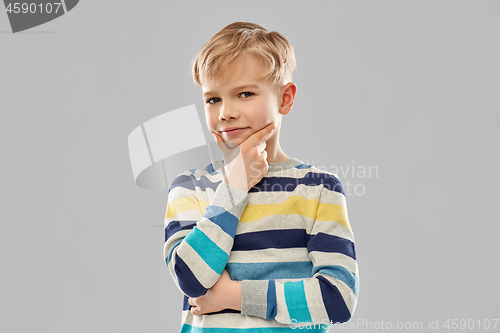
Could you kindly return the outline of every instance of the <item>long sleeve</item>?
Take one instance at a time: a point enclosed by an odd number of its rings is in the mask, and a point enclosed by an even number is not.
[[[269,320],[274,319],[282,324],[346,322],[350,319],[356,307],[359,287],[358,271],[353,234],[348,218],[344,190],[339,180],[332,175],[326,178],[320,193],[314,222],[311,230],[308,234],[307,249],[312,265],[311,277],[302,279],[250,280],[242,280],[242,314],[260,317]]]
[[[217,282],[225,267],[233,244],[236,231],[238,224],[249,198],[248,194],[233,186],[218,182],[213,182],[213,174],[196,174],[186,171],[175,178],[169,190],[168,201],[164,222],[165,230],[164,259],[176,284],[183,293],[190,297],[198,297],[202,295]],[[205,201],[199,199],[198,191],[207,193],[214,190],[213,197],[209,204]]]

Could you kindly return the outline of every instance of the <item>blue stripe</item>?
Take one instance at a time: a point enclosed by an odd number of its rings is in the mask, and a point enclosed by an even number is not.
[[[305,293],[303,280],[295,282],[288,281],[284,283],[284,292],[285,300],[287,307],[290,319],[301,323],[312,322],[312,321],[308,306]]]
[[[322,276],[318,276],[317,278],[319,281],[322,298],[329,318],[332,323],[342,323],[348,321],[351,317],[351,315],[340,292],[337,287],[329,282],[326,278]]]
[[[194,227],[193,229],[184,239],[198,254],[207,264],[211,268],[218,274],[222,274],[223,271],[229,257],[229,255],[215,244],[210,238],[201,231],[198,227]]]
[[[165,259],[167,265],[168,265],[171,259],[172,254],[174,250],[182,241],[182,239],[181,239],[175,243],[171,248],[167,257],[166,260]]]
[[[204,288],[199,282],[192,272],[182,259],[176,254],[176,264],[174,268],[176,276],[177,276],[179,285],[184,294],[188,295],[191,297],[198,297],[204,295],[208,289]]]
[[[270,320],[275,318],[277,314],[277,305],[276,298],[275,281],[273,280],[269,280],[268,282],[267,297],[267,303],[266,320]]]
[[[233,251],[240,251],[255,250],[271,248],[276,248],[281,249],[288,248],[307,247],[307,242],[309,236],[304,229],[282,229],[278,230],[269,230],[245,233],[236,235],[234,239]]]
[[[307,247],[309,252],[315,251],[333,253],[341,253],[355,260],[356,260],[355,248],[354,243],[347,239],[341,237],[330,235],[323,233],[318,233],[315,235],[311,235]]]
[[[312,165],[307,165],[309,164],[302,163],[302,164],[295,166],[295,168],[300,169],[308,169],[312,167]]]
[[[197,327],[186,324],[183,324],[180,333],[275,333],[292,332],[303,331],[307,333],[327,333],[329,329],[329,324],[318,324],[314,325],[311,323],[309,330],[306,325],[302,326],[298,326],[296,322],[287,327],[270,327],[248,328],[230,328],[208,327]]]
[[[209,205],[206,207],[206,211],[203,216],[219,226],[220,226],[223,231],[227,233],[230,237],[234,238],[239,221],[239,219],[223,208],[218,206],[213,205]]]
[[[337,265],[325,265],[321,266],[315,266],[313,269],[313,275],[317,272],[321,274],[326,274],[331,276],[337,279],[342,281],[353,290],[354,294],[358,297],[359,285],[359,281],[356,275],[344,267]]]
[[[240,281],[245,280],[261,280],[282,279],[309,278],[313,276],[312,272],[313,264],[311,261],[301,261],[299,262],[284,262],[244,263],[227,263],[226,268],[232,280]]]

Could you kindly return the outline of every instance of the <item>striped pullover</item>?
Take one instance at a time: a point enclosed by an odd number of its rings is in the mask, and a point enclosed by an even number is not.
[[[292,158],[284,162],[269,163],[268,173],[247,193],[223,182],[223,159],[213,161],[202,170],[192,169],[179,174],[170,186],[164,223],[165,229],[164,259],[176,285],[184,294],[181,332],[249,332],[256,333],[291,332],[299,328],[308,328],[306,332],[328,332],[329,324],[349,321],[356,307],[359,284],[354,238],[348,217],[344,190],[337,176]],[[216,283],[225,268],[232,280],[241,281],[242,293],[241,311],[227,309],[219,312],[196,316],[191,313],[187,297],[199,297]]]

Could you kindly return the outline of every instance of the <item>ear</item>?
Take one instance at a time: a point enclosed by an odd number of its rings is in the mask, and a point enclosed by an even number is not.
[[[295,97],[297,90],[297,86],[292,82],[288,82],[282,89],[281,101],[280,110],[280,114],[285,115],[289,113],[293,105]]]

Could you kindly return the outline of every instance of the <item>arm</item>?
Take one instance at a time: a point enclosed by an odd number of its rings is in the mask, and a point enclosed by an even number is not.
[[[195,184],[195,175],[187,173],[183,173],[176,178],[170,187],[166,214],[164,223],[165,227],[164,259],[176,284],[185,295],[192,297],[198,297],[205,294],[217,281],[221,275],[227,262],[239,221],[248,201],[248,193],[230,185],[221,183],[216,187],[213,198],[209,204],[203,209],[206,204],[198,199]],[[196,183],[203,192],[210,185],[215,188],[209,177],[202,176],[202,181]]]
[[[312,277],[303,279],[275,280],[243,280],[241,286],[241,314],[256,316],[269,320],[273,319],[284,324],[345,322],[350,319],[356,307],[359,285],[353,233],[348,220],[344,191],[340,182],[336,177],[330,176],[326,180],[320,194],[315,219],[307,245],[309,256],[313,264]]]

